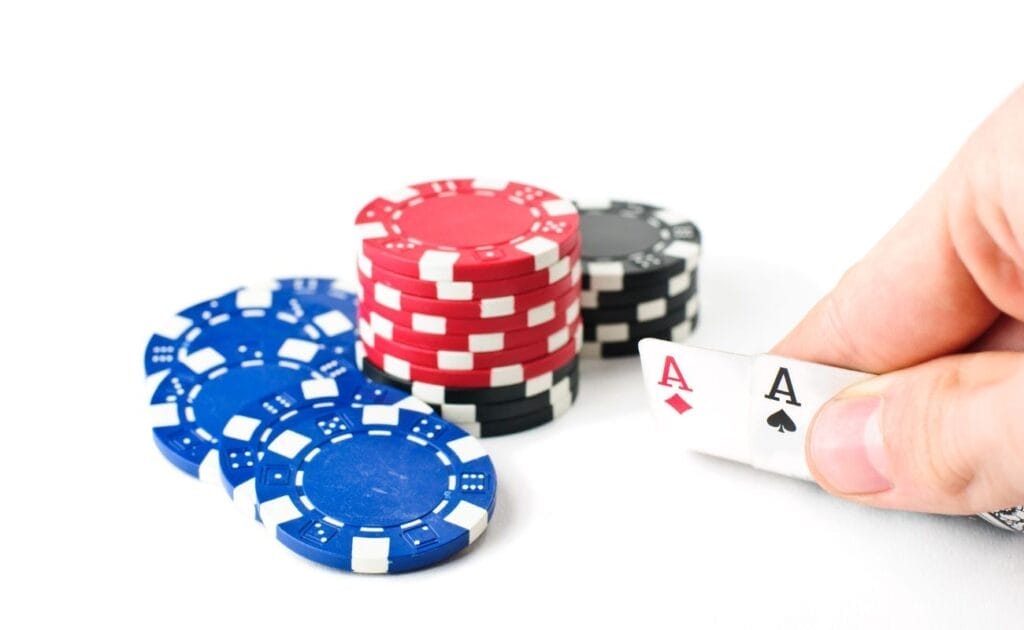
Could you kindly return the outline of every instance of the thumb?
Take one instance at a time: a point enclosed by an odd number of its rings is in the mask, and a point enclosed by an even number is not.
[[[806,444],[807,461],[816,480],[831,493],[876,507],[949,514],[965,514],[993,511],[1024,503],[1024,354],[988,352],[945,357],[868,380],[842,392],[822,408],[810,426]]]

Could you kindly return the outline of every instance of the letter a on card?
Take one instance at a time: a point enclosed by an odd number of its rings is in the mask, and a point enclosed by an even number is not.
[[[639,343],[646,393],[654,408],[656,420],[685,448],[740,461],[749,461],[749,436],[747,426],[749,410],[749,394],[753,365],[752,357],[712,351],[655,339],[645,339]]]

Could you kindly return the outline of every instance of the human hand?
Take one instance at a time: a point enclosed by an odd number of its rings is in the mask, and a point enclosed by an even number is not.
[[[806,446],[807,461],[816,480],[830,493],[877,507],[954,514],[982,513],[1024,503],[1024,91],[1022,87],[995,111],[971,137],[942,176],[900,222],[841,281],[772,352],[779,354],[883,375],[846,390],[822,408],[809,430]]]

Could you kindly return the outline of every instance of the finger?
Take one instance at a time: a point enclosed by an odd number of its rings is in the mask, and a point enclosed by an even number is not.
[[[963,349],[992,325],[1001,311],[1024,320],[1024,146],[1019,140],[1024,134],[1024,89],[1013,96],[981,126],[943,175],[882,241],[844,276],[840,282],[775,349],[775,353],[872,372],[888,372]]]
[[[1024,323],[1010,317],[1004,316],[998,319],[994,325],[969,347],[972,352],[989,351],[1003,351],[1024,352]]]
[[[806,450],[809,465],[817,481],[831,493],[878,507],[952,514],[967,514],[995,510],[1024,503],[1024,358],[1024,354],[991,352],[947,357],[872,379],[845,391],[824,406],[810,426]]]

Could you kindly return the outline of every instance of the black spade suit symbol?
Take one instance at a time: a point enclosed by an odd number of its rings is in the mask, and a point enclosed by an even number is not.
[[[772,427],[777,429],[780,433],[791,432],[795,432],[797,428],[794,422],[783,409],[771,414],[767,419],[767,424]]]

